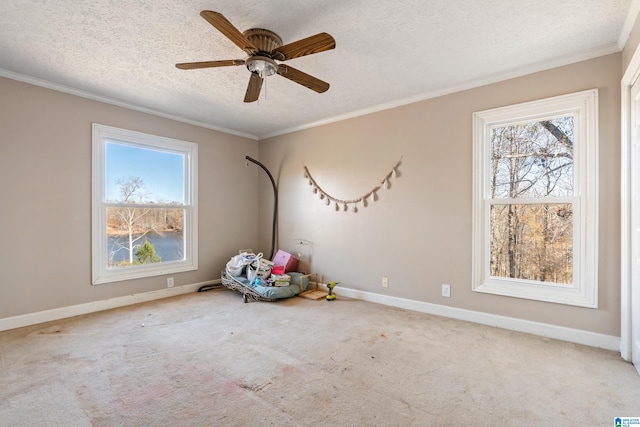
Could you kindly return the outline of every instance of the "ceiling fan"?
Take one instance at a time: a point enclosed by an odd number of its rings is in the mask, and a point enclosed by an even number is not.
[[[277,64],[275,60],[284,61],[333,49],[337,44],[331,35],[323,32],[282,46],[282,39],[274,32],[266,29],[254,28],[241,32],[235,27],[219,12],[204,10],[200,15],[246,53],[249,56],[245,59],[238,59],[182,63],[175,64],[177,68],[186,70],[203,68],[245,65],[251,74],[245,97],[243,102],[253,102],[258,99],[264,78],[272,75],[277,74],[317,92],[322,93],[328,90],[330,85],[319,79],[287,65]]]

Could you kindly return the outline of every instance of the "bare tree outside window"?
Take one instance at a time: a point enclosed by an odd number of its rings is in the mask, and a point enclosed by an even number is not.
[[[112,206],[107,208],[107,224],[109,267],[118,267],[155,262],[160,262],[164,259],[156,253],[156,249],[151,240],[159,244],[164,240],[175,243],[172,252],[173,256],[165,257],[165,261],[183,258],[182,237],[184,218],[184,208],[177,207],[173,209],[164,207],[153,207],[154,203],[148,200],[149,192],[144,188],[144,179],[134,176],[130,176],[126,178],[118,178],[115,183],[120,189],[120,199],[115,201],[120,206]],[[117,256],[123,253],[127,258]],[[140,248],[146,249],[140,253]]]
[[[552,198],[572,197],[574,189],[573,148],[574,130],[573,116],[499,126],[491,129],[490,153],[491,170],[490,197],[493,201],[490,210],[490,276],[566,284],[571,284],[573,279],[573,206],[569,203],[551,202]]]
[[[184,260],[184,219],[185,215],[184,202],[184,154],[171,152],[108,141],[105,147],[107,158],[106,166],[107,190],[106,204],[107,268],[112,269],[144,264]]]

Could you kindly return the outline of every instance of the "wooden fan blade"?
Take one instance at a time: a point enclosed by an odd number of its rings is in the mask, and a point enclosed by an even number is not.
[[[205,10],[200,13],[201,16],[239,47],[248,54],[251,55],[257,53],[258,49],[232,24],[221,14],[217,12]]]
[[[245,103],[249,103],[258,100],[261,88],[263,82],[263,78],[256,73],[252,72],[245,96],[244,101]]]
[[[277,48],[272,51],[271,53],[274,58],[281,60],[287,60],[321,52],[333,49],[336,47],[336,41],[331,35],[323,32]],[[278,57],[277,53],[282,55],[282,57]]]
[[[287,65],[279,65],[278,68],[277,73],[282,76],[292,81],[302,85],[306,87],[319,93],[322,93],[328,90],[330,86],[329,84],[317,78],[307,74],[294,68]]]
[[[179,63],[175,65],[177,68],[185,70],[205,68],[218,67],[233,66],[244,65],[246,61],[242,60],[218,60],[216,61],[190,62],[191,63]]]

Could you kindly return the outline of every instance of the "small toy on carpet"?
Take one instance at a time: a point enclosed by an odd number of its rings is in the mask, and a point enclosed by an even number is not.
[[[326,300],[328,301],[332,301],[336,299],[336,296],[334,292],[333,291],[336,285],[340,283],[341,282],[329,282],[327,285],[328,291],[328,295],[326,296]]]

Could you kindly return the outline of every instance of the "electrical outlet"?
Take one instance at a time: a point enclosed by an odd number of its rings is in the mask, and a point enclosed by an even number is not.
[[[174,279],[173,277],[169,277],[168,279],[167,277],[167,287],[170,288],[174,286]]]
[[[442,284],[442,296],[445,297],[449,298],[450,296],[450,285],[448,284]]]
[[[388,282],[388,278],[386,277],[382,277],[382,287],[384,288],[388,288],[389,283]]]

